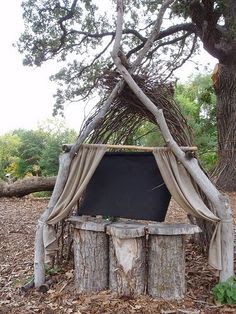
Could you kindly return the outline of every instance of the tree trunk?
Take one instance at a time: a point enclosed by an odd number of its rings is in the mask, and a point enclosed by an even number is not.
[[[236,67],[231,65],[229,66],[224,65],[220,65],[218,71],[216,80],[214,86],[217,98],[217,119],[218,141],[218,163],[214,173],[217,177],[216,183],[219,188],[228,191],[236,191]]]
[[[155,298],[167,300],[179,299],[183,298],[186,290],[185,275],[185,236],[190,234],[199,233],[200,229],[196,225],[182,224],[174,224],[156,223],[154,224],[148,224],[148,231],[149,235],[148,242],[148,294]]]
[[[29,177],[31,178],[26,178],[22,180],[19,180],[13,183],[4,183],[0,184],[0,197],[22,197],[29,194],[34,192],[47,191],[52,191],[54,187],[56,179],[56,177]]]
[[[145,225],[134,223],[115,223],[107,226],[107,232],[110,236],[109,257],[110,255],[109,287],[111,291],[120,296],[136,296],[145,293],[146,277],[145,232]]]
[[[109,222],[91,217],[88,219],[78,216],[76,216],[69,219],[74,225],[74,251],[75,273],[75,285],[79,293],[92,293],[103,290],[108,289],[108,273],[109,267],[108,240],[108,236],[105,232],[105,229]]]
[[[36,230],[35,240],[34,263],[34,279],[35,287],[38,288],[45,283],[45,264],[44,266],[45,254],[43,240],[43,230],[45,222],[48,218],[54,207],[61,194],[63,189],[69,172],[69,168],[72,158],[69,153],[65,153],[60,155],[59,162],[59,169],[57,179],[55,183],[54,189],[48,205],[43,214],[39,217]]]
[[[148,294],[155,298],[167,300],[179,299],[183,298],[186,290],[185,283],[185,244],[182,235],[173,236],[157,236],[149,235],[149,250],[148,263],[149,267],[148,280]]]

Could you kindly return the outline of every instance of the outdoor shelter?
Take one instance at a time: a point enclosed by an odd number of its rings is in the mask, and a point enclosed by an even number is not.
[[[179,163],[173,153],[167,148],[151,148],[153,154],[162,176],[165,183],[172,196],[181,207],[188,213],[195,217],[204,219],[211,222],[216,226],[211,241],[209,251],[209,264],[220,271],[222,267],[221,238],[221,220],[207,207],[199,194],[198,187],[181,163]],[[46,252],[49,254],[55,253],[57,249],[57,240],[55,232],[54,225],[64,219],[70,214],[82,195],[93,175],[109,146],[101,144],[82,145],[72,162],[68,178],[64,189],[56,205],[47,220],[44,229],[44,244]]]
[[[142,147],[136,146],[129,147],[125,145],[134,140],[133,136],[140,126],[147,121],[158,127],[160,132],[167,147],[161,148],[154,147],[146,149],[152,152],[166,186],[171,195],[186,212],[195,217],[198,224],[204,221],[214,226],[214,231],[212,235],[209,247],[209,264],[220,271],[220,280],[224,281],[233,275],[233,226],[231,210],[225,197],[219,193],[199,164],[191,146],[192,138],[187,122],[173,98],[173,89],[171,85],[162,84],[142,74],[133,76],[114,58],[115,63],[121,74],[114,71],[109,71],[104,75],[101,83],[107,92],[97,105],[94,112],[86,119],[76,143],[65,150],[59,170],[58,177],[53,194],[48,207],[40,219],[36,233],[35,268],[35,286],[38,287],[45,280],[44,265],[45,259],[42,255],[54,255],[58,248],[57,239],[54,226],[69,216],[82,196],[102,159],[108,149],[116,149],[146,150]],[[117,147],[113,144],[120,143],[123,145]],[[126,83],[120,80],[122,76]],[[85,140],[89,144],[83,144]]]

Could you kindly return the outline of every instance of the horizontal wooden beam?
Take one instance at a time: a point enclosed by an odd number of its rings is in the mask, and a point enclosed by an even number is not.
[[[87,146],[90,147],[95,146],[93,147],[100,146],[105,146],[109,149],[124,150],[122,149],[137,151],[147,151],[151,152],[156,149],[159,150],[170,150],[170,148],[166,147],[149,147],[130,145],[122,145],[104,144],[83,144],[83,146]],[[68,152],[71,150],[72,144],[64,144],[63,143],[62,148],[64,152]],[[195,146],[191,146],[193,147],[179,147],[184,151],[197,151],[197,147]]]

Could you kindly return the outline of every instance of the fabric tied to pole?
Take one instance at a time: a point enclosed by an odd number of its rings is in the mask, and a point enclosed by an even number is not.
[[[57,239],[56,233],[53,225],[61,221],[69,215],[81,196],[105,153],[107,149],[105,145],[99,145],[93,146],[83,145],[79,150],[77,155],[73,158],[70,169],[67,181],[64,188],[62,193],[50,215],[47,220],[44,226],[43,235],[44,246],[46,255],[50,255],[55,254],[58,248]]]
[[[216,269],[221,270],[222,268],[221,234],[221,220],[214,214],[210,210],[205,204],[199,194],[198,191],[197,185],[187,171],[183,165],[179,163],[174,154],[170,151],[158,150],[154,150],[153,153],[162,176],[165,183],[172,196],[179,205],[188,213],[195,217],[204,219],[211,222],[215,224],[215,229],[210,242],[209,253],[208,261],[210,265]]]
[[[159,150],[153,150],[154,156],[164,181],[170,193],[177,203],[188,213],[195,217],[204,219],[215,224],[215,229],[210,244],[208,261],[211,266],[219,270],[222,269],[221,231],[221,226],[223,222],[213,213],[210,210],[203,201],[199,194],[197,185],[184,167],[176,158],[172,152],[168,150]],[[46,255],[54,255],[58,249],[57,238],[54,225],[64,219],[70,214],[77,203],[88,184],[107,149],[106,145],[83,145],[79,150],[77,154],[72,161],[67,181],[62,193],[44,226],[43,235],[44,246]]]

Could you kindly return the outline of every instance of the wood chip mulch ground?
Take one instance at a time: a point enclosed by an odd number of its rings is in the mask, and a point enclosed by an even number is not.
[[[0,314],[16,313],[19,314],[42,313],[49,314],[53,313],[102,314],[108,313],[117,314],[136,313],[140,314],[157,313],[169,314],[173,313],[197,313],[213,314],[224,313],[236,313],[236,307],[222,306],[215,304],[211,292],[212,287],[218,282],[218,275],[216,271],[208,266],[206,259],[201,253],[199,247],[188,241],[186,252],[186,269],[187,291],[186,297],[182,300],[178,301],[162,301],[151,298],[147,296],[143,296],[134,299],[130,298],[118,298],[106,290],[97,294],[87,296],[78,294],[74,288],[73,283],[73,268],[71,263],[64,264],[60,271],[55,277],[55,282],[48,292],[43,294],[32,289],[26,292],[21,292],[21,286],[31,278],[33,270],[33,257],[35,228],[36,222],[40,214],[44,209],[48,201],[43,199],[35,199],[31,197],[25,197],[20,199],[14,198],[10,199],[4,198],[0,199]],[[177,205],[172,202],[168,213],[167,222],[185,222],[187,218],[185,214]],[[231,204],[234,214],[234,218],[236,218],[236,193],[229,193]]]

